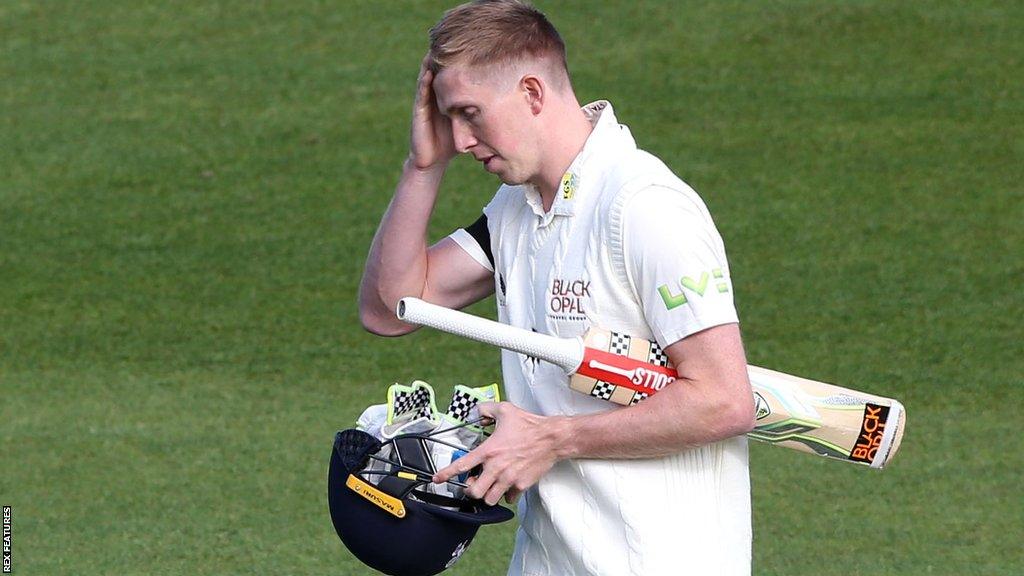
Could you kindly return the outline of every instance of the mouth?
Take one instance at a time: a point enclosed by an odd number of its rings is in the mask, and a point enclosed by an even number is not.
[[[497,157],[496,154],[488,157],[481,159],[485,169],[490,171],[494,161]]]

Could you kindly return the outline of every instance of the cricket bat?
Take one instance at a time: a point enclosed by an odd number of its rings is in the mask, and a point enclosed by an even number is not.
[[[881,469],[892,460],[899,448],[905,426],[905,409],[897,400],[749,365],[748,370],[756,407],[756,425],[747,437],[776,445]],[[397,318],[409,323],[426,326],[550,362],[562,368],[570,379],[569,386],[579,392],[622,405],[632,405],[657,392],[677,378],[677,373],[669,364],[668,358],[657,344],[644,339],[592,327],[580,338],[563,338],[541,334],[447,308],[409,297],[401,299],[397,308]]]

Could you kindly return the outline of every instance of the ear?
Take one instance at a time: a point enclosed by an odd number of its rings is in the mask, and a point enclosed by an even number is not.
[[[543,80],[539,77],[534,75],[525,75],[520,80],[519,87],[521,92],[532,112],[535,116],[540,114],[543,108],[547,94],[547,87]]]

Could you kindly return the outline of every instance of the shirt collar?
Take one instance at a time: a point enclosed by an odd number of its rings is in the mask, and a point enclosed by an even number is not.
[[[591,169],[593,159],[610,151],[620,150],[624,146],[635,148],[635,143],[627,127],[619,124],[615,116],[611,103],[606,100],[598,100],[582,107],[582,111],[594,127],[583,148],[577,155],[564,174],[550,211],[546,213],[543,208],[541,195],[534,185],[525,185],[525,198],[534,213],[542,218],[544,226],[555,216],[573,216],[575,203],[585,183],[584,172],[588,171],[591,180],[597,172]]]

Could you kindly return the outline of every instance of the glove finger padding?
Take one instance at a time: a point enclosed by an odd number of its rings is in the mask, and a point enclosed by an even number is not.
[[[475,448],[484,441],[489,433],[488,427],[470,423],[479,422],[480,416],[477,406],[479,402],[495,402],[501,400],[497,384],[492,384],[487,386],[472,388],[458,384],[453,391],[453,397],[443,417],[446,422],[446,429],[439,430],[433,437],[436,441],[432,447],[432,458],[439,468],[445,467]],[[463,488],[449,484],[438,485],[438,493],[459,498],[463,496]],[[456,480],[463,482],[467,481],[468,474],[461,474]]]
[[[407,454],[402,454],[403,449],[393,450],[391,442],[385,445],[379,456],[408,465],[412,459],[424,474],[432,475],[472,450],[484,441],[492,427],[480,425],[479,402],[500,402],[499,386],[495,384],[474,388],[462,385],[455,385],[451,402],[444,413],[437,411],[434,389],[427,383],[416,379],[411,385],[393,384],[387,391],[387,403],[368,407],[357,421],[357,428],[370,434],[383,442],[411,435],[420,439],[403,440]],[[437,485],[428,483],[420,488],[430,493],[456,498],[463,498],[463,488],[447,483]],[[368,470],[387,471],[393,465],[377,461],[369,463]],[[465,483],[468,473],[457,478]],[[425,459],[419,454],[430,455]]]

